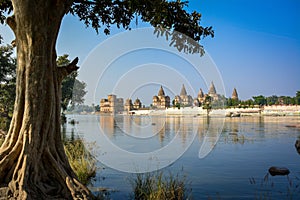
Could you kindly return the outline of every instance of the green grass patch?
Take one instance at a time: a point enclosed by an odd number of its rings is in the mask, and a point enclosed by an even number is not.
[[[77,140],[69,141],[65,142],[64,148],[70,164],[75,173],[82,184],[87,185],[91,182],[94,177],[95,177],[97,168],[96,165],[96,161],[95,157],[91,154],[91,150],[88,150],[85,146],[84,142],[80,139],[75,139]]]
[[[170,172],[168,176],[164,176],[163,172],[153,172],[151,173],[137,174],[136,176],[131,182],[133,189],[133,199],[140,200],[180,200],[187,199],[191,194],[191,190],[188,190],[186,185],[187,185],[185,177],[178,174],[174,176]]]

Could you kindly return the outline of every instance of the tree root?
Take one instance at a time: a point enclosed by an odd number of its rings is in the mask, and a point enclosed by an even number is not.
[[[19,153],[14,152],[19,155],[20,155],[11,166],[11,168],[3,169],[9,172],[6,176],[2,175],[6,172],[1,170],[0,175],[4,178],[5,182],[1,181],[0,190],[0,200],[2,197],[6,199],[18,199],[22,200],[41,199],[82,199],[86,200],[94,198],[90,191],[84,185],[79,182],[70,167],[64,159],[64,157],[59,156],[58,152],[56,152],[54,148],[45,147],[45,149],[41,155],[40,163],[36,164],[35,158],[28,155],[24,154],[24,149]],[[1,161],[3,162],[11,159],[8,157],[16,158],[11,154],[7,156]],[[3,166],[8,166],[7,164]]]

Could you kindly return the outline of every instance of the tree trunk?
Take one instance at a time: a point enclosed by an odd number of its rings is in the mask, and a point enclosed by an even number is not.
[[[78,59],[67,66],[59,68],[56,64],[56,41],[62,18],[69,8],[71,2],[66,0],[46,0],[42,1],[22,0],[13,0],[14,16],[9,18],[7,22],[14,32],[16,37],[17,55],[17,75],[15,108],[14,113],[9,131],[4,143],[0,149],[0,187],[7,187],[6,198],[17,199],[87,199],[91,197],[89,190],[77,181],[76,176],[72,170],[65,154],[63,144],[61,139],[60,122],[60,96],[61,82],[64,76],[78,68],[76,66]]]

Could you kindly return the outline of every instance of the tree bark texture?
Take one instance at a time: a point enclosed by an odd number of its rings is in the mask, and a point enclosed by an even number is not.
[[[91,197],[89,190],[78,181],[70,166],[66,156],[61,138],[60,123],[60,96],[61,82],[64,76],[76,69],[77,59],[68,66],[60,68],[56,64],[56,42],[62,18],[68,10],[71,2],[67,0],[12,0],[14,12],[14,16],[10,17],[7,22],[14,32],[16,37],[17,57],[17,75],[15,108],[10,128],[7,136],[0,150],[0,187],[6,187],[6,197],[14,199],[87,199]]]

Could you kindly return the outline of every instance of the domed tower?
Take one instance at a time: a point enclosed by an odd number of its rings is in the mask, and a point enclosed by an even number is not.
[[[142,105],[141,101],[137,98],[134,103],[133,106],[134,109],[139,109],[143,106]]]
[[[165,96],[165,93],[162,86],[161,85],[159,92],[158,91],[158,96],[153,96],[153,101],[152,106],[155,108],[160,109],[164,109],[168,107],[170,107],[170,100],[169,96]]]
[[[126,99],[125,103],[124,108],[125,111],[129,111],[133,109],[133,107],[132,100],[130,99]]]
[[[237,100],[238,100],[238,94],[236,88],[234,88],[232,93],[232,97],[230,98]]]

